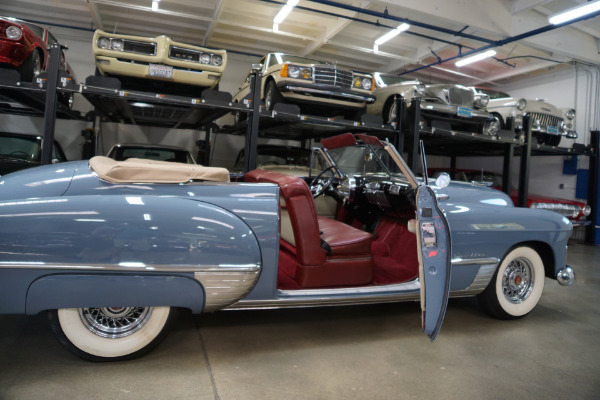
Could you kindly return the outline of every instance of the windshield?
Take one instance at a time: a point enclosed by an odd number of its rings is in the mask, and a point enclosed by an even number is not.
[[[488,95],[490,99],[510,98],[511,97],[509,94],[502,92],[489,89],[480,88],[476,88],[477,91]]]
[[[399,76],[393,75],[385,75],[377,73],[375,73],[374,76],[377,83],[381,86],[385,86],[399,84],[404,82],[408,79],[404,79]]]
[[[273,53],[273,56],[276,60],[278,64],[282,64],[286,62],[294,63],[309,64],[329,64],[326,62],[317,60],[304,57],[285,54],[279,53]]]
[[[381,177],[387,180],[391,178],[408,181],[408,178],[404,175],[399,166],[394,160],[389,152],[384,148],[376,147],[369,145],[357,145],[353,146],[341,147],[328,150],[328,153],[342,173],[347,176],[351,176],[360,175]]]

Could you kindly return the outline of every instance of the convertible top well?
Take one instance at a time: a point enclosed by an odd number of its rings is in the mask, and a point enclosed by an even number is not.
[[[138,182],[151,183],[185,183],[194,180],[198,180],[218,182],[229,182],[229,172],[226,168],[212,167],[206,167],[201,165],[176,163],[171,162],[134,158],[130,158],[124,161],[116,161],[110,158],[102,156],[96,156],[90,159],[89,164],[90,168],[102,179],[109,182],[118,183],[134,183]]]

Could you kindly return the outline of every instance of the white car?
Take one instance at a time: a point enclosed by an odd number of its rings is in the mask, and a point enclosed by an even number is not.
[[[395,100],[398,96],[402,97],[409,105],[412,99],[416,97],[421,97],[425,92],[426,88],[424,84],[417,80],[413,80],[405,79],[393,74],[386,74],[375,72],[373,75],[376,85],[375,92],[376,102],[367,106],[367,114],[382,115],[384,123],[390,123],[395,121],[397,117],[397,104]]]
[[[294,103],[299,105],[304,113],[316,115],[325,114],[329,117],[340,115],[348,119],[359,119],[364,112],[367,105],[374,102],[374,82],[371,74],[352,71],[333,64],[304,57],[280,53],[269,53],[258,62],[262,65],[262,78],[261,97],[267,110],[272,110],[276,103]],[[243,102],[250,92],[250,72],[245,78],[238,91],[233,98],[234,102]]]
[[[523,117],[527,115],[530,117],[532,134],[537,139],[539,143],[553,146],[557,146],[560,142],[562,137],[572,138],[576,138],[577,135],[574,130],[567,127],[568,123],[564,123],[566,114],[560,109],[542,99],[528,99],[512,97],[507,93],[491,89],[475,87],[476,92],[487,94],[490,98],[487,108],[488,111],[499,119],[502,129],[514,130],[517,134],[523,131]],[[569,121],[573,120],[575,116],[575,110],[570,108],[569,117]]]

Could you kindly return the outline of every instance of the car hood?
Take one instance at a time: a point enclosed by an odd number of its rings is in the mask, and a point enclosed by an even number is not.
[[[484,186],[467,182],[451,181],[447,187],[443,188],[432,186],[437,195],[443,194],[448,196],[446,203],[463,205],[470,204],[475,204],[496,207],[514,207],[513,202],[510,197],[503,192]]]

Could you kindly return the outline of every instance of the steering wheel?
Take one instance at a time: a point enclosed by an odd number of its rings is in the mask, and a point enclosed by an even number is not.
[[[313,198],[317,198],[321,195],[331,186],[335,179],[335,174],[332,173],[331,177],[323,181],[322,180],[323,175],[327,172],[331,170],[335,169],[335,166],[329,166],[329,167],[320,172],[311,182],[309,186],[312,194],[313,194]]]
[[[17,157],[20,158],[26,159],[30,156],[29,155],[27,152],[19,150],[15,151],[14,151],[10,153],[9,152],[9,156],[24,156],[22,157]]]

